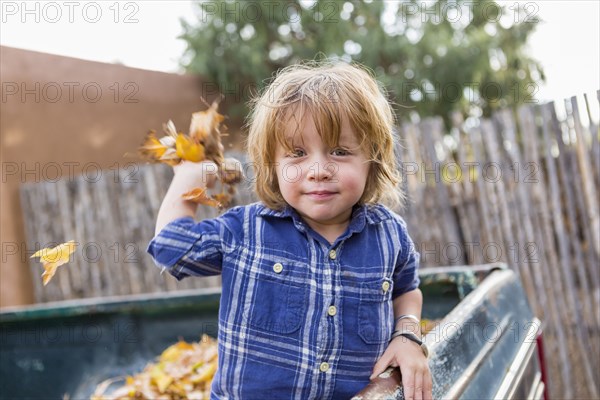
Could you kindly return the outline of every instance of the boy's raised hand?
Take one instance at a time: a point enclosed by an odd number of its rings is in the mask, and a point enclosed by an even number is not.
[[[401,372],[404,397],[407,400],[428,400],[432,399],[432,381],[428,361],[420,347],[415,343],[401,336],[393,339],[381,357],[375,365],[370,380],[383,373],[388,366],[399,367]]]
[[[179,181],[185,182],[189,187],[187,188],[201,187],[210,188],[214,187],[218,177],[218,169],[216,164],[211,161],[194,162],[183,160],[178,164],[173,166],[174,174]]]

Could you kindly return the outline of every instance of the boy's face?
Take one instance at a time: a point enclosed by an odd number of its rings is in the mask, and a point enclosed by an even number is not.
[[[303,125],[296,135],[292,137],[292,132],[286,132],[286,137],[293,150],[289,151],[279,144],[276,149],[275,157],[278,182],[281,193],[286,202],[295,209],[311,227],[325,237],[342,234],[348,225],[353,207],[363,195],[369,171],[369,163],[359,144],[354,131],[346,119],[343,121],[338,146],[331,148],[324,143],[315,126],[312,116],[308,115],[302,120]]]

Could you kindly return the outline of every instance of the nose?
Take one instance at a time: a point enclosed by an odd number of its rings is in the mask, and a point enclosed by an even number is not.
[[[333,163],[325,161],[316,161],[308,168],[307,178],[311,181],[329,181],[333,178],[335,171],[335,166]]]

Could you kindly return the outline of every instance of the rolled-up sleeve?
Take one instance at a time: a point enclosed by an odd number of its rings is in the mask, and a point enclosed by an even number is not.
[[[235,216],[228,214],[218,218],[204,220],[200,222],[196,222],[190,217],[179,218],[166,225],[149,243],[147,251],[153,258],[156,265],[161,268],[165,268],[168,272],[179,280],[189,276],[208,276],[221,274],[222,269],[223,253],[226,245],[231,246],[235,240],[227,221]]]
[[[394,298],[419,287],[420,281],[418,273],[420,255],[415,248],[414,243],[408,234],[405,223],[401,223],[400,230],[401,252],[399,256],[393,276],[394,282],[394,288],[392,296]]]

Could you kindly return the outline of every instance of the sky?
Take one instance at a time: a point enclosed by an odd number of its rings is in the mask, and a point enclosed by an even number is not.
[[[10,1],[0,0],[0,44],[13,47],[109,63],[116,62],[133,67],[152,70],[182,73],[177,63],[185,49],[185,43],[176,37],[182,33],[180,18],[195,21],[192,1],[164,1],[158,0],[126,1]],[[544,22],[535,22],[538,26],[529,43],[530,54],[541,62],[547,77],[547,83],[538,89],[537,98],[541,100],[556,100],[584,93],[594,93],[600,86],[600,0],[573,1],[538,0],[519,2],[527,7],[528,15],[540,18]],[[511,6],[517,1],[501,1],[503,5]]]

